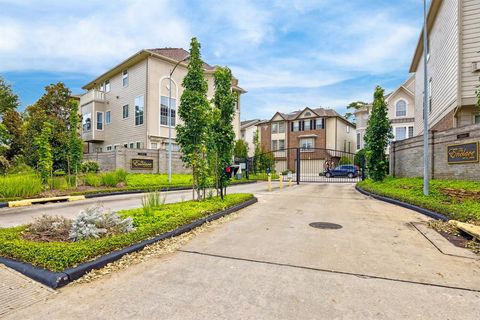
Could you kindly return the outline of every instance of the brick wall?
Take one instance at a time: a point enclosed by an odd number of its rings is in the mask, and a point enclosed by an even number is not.
[[[434,179],[452,179],[475,180],[480,180],[480,163],[450,164],[447,163],[447,145],[475,142],[480,142],[480,125],[477,124],[443,131],[434,131],[429,134],[430,166],[430,177]],[[423,136],[419,136],[400,141],[394,142],[390,150],[390,172],[397,177],[423,177]],[[458,138],[457,136],[468,132],[469,136],[464,138]]]
[[[271,123],[264,123],[259,126],[260,136],[260,145],[263,150],[267,150],[270,151],[271,149]]]
[[[168,173],[168,152],[165,150],[141,149],[130,149],[122,147],[118,147],[116,150],[109,152],[94,153],[84,154],[84,160],[93,160],[99,163],[101,171],[112,171],[119,168],[124,168],[127,172],[136,173]],[[191,173],[191,170],[184,167],[180,158],[182,154],[179,152],[172,152],[172,173]],[[131,159],[149,159],[153,160],[153,169],[140,170],[131,168]]]

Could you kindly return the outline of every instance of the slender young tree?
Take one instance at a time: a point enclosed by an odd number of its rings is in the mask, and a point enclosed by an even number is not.
[[[384,98],[384,90],[378,85],[375,90],[371,116],[368,121],[365,137],[367,166],[370,177],[375,181],[381,181],[387,176],[388,163],[385,152],[391,138],[393,139],[392,128],[388,118],[388,108]]]
[[[78,112],[78,103],[74,100],[70,100],[69,105],[70,103],[69,130],[69,150],[68,154],[69,170],[69,175],[73,172],[77,176],[79,169],[81,164],[83,151],[82,148],[83,144],[79,134],[79,124],[80,122]],[[77,183],[77,179],[75,179],[75,184]]]
[[[16,156],[24,156],[24,150],[27,144],[25,138],[25,129],[23,121],[22,116],[19,112],[13,109],[9,109],[3,114],[2,123],[6,130],[10,138],[8,141],[9,148],[5,151],[5,156],[8,160],[12,160]]]
[[[232,74],[229,68],[218,67],[214,74],[215,94],[213,100],[213,105],[209,137],[209,152],[214,173],[217,189],[221,188],[226,186],[228,180],[224,177],[223,172],[224,168],[232,162],[235,137],[232,123],[235,113],[235,105],[236,97],[231,88],[232,80]],[[223,195],[222,190],[220,190],[222,197]]]
[[[177,125],[176,129],[177,133],[176,140],[180,146],[183,154],[182,159],[186,166],[192,169],[193,183],[193,187],[197,192],[198,199],[201,199],[201,192],[206,180],[208,173],[207,150],[207,137],[210,115],[210,106],[207,97],[207,92],[208,86],[204,76],[203,63],[201,59],[200,48],[200,44],[196,38],[192,38],[190,50],[190,60],[188,66],[188,72],[183,81],[182,85],[184,88],[180,101],[178,113],[184,124]]]
[[[13,93],[11,86],[7,83],[5,81],[1,76],[0,79],[0,116],[1,116],[8,110],[15,110],[20,104],[19,100],[17,95]]]
[[[240,139],[236,141],[234,149],[234,156],[237,158],[244,159],[248,158],[248,149],[249,149],[248,145],[244,140]]]
[[[52,150],[50,142],[52,135],[52,126],[49,122],[45,122],[41,131],[40,135],[35,138],[35,144],[37,148],[38,158],[38,170],[40,174],[43,183],[47,184],[52,172],[53,161],[52,154]]]

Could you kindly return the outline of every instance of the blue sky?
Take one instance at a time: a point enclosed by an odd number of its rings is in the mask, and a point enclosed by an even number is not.
[[[334,108],[342,114],[349,102],[359,100],[370,101],[375,85],[379,84],[389,92],[408,78],[408,68],[422,25],[423,0],[354,0],[350,1],[322,0],[299,1],[226,0],[128,1],[121,0],[111,1],[58,1],[0,0],[0,74],[11,84],[21,99],[22,108],[36,101],[41,95],[45,86],[62,80],[76,93],[82,93],[81,86],[142,48],[165,47],[183,47],[188,49],[190,38],[195,35],[201,42],[204,61],[214,65],[228,65],[247,92],[242,99],[242,120],[254,118],[270,118],[277,111],[289,112],[306,106]]]

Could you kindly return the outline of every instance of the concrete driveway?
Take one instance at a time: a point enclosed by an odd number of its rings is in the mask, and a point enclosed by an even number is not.
[[[427,221],[420,214],[366,197],[356,192],[352,184],[305,184],[273,193],[257,192],[259,203],[243,210],[239,218],[200,235],[173,254],[147,261],[88,284],[69,286],[60,290],[58,295],[9,315],[10,319],[304,319],[476,319],[480,313],[480,260],[444,255],[410,223]],[[329,222],[341,225],[341,230],[323,230],[310,227],[310,222]]]

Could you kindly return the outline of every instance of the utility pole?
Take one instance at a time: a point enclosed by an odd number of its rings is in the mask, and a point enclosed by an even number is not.
[[[428,100],[429,95],[428,88],[428,72],[427,68],[428,58],[427,56],[429,51],[428,44],[428,37],[427,14],[427,0],[424,0],[424,18],[423,39],[424,73],[424,86],[423,107],[424,129],[424,180],[423,191],[424,195],[429,195],[429,131],[428,119],[429,111]]]

